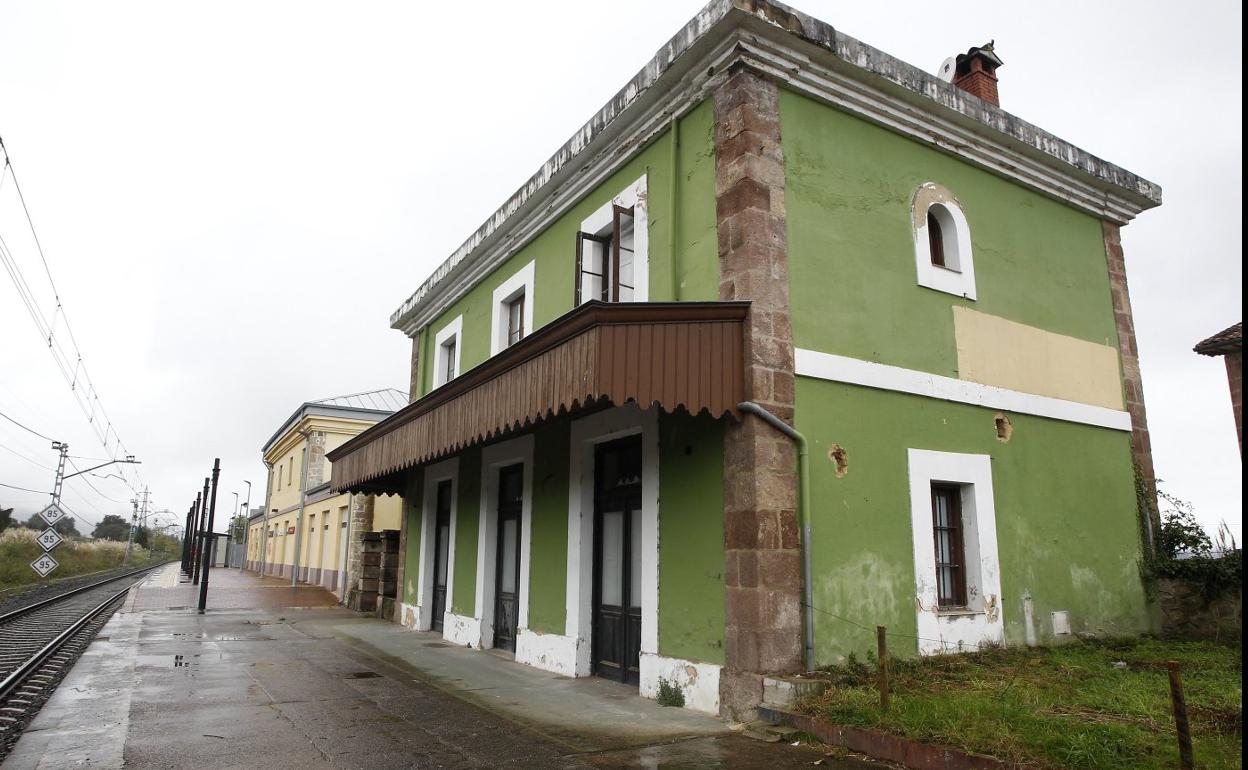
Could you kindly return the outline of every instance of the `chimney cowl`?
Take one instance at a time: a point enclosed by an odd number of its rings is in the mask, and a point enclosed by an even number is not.
[[[952,84],[996,106],[1000,106],[997,84],[996,70],[1005,63],[994,52],[994,40],[984,45],[970,48],[965,54],[956,55]]]

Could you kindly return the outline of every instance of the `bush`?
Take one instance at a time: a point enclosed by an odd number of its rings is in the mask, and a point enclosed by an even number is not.
[[[660,678],[657,699],[658,704],[662,706],[681,707],[685,706],[685,697],[682,689],[676,684],[664,678]]]
[[[124,542],[71,539],[58,546],[51,554],[60,565],[46,580],[53,580],[122,567],[126,546]],[[34,539],[40,532],[22,527],[11,527],[0,534],[0,590],[37,583],[42,581],[29,565],[43,550]],[[131,552],[130,564],[139,566],[153,559],[153,553],[137,548]]]

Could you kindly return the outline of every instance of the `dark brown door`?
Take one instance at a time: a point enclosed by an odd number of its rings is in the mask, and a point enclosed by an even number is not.
[[[596,451],[595,476],[595,512],[593,634],[593,668],[596,675],[635,685],[639,683],[639,664],[641,625],[640,591],[641,567],[641,480],[642,464],[640,435],[601,444]]]
[[[447,480],[437,483],[436,498],[434,536],[433,595],[431,612],[432,616],[432,629],[442,630],[444,617],[446,610],[450,525],[452,490],[452,481]]]
[[[494,621],[494,647],[514,652],[516,641],[520,578],[520,540],[523,499],[523,465],[513,465],[501,469],[499,473],[498,497],[496,574]]]

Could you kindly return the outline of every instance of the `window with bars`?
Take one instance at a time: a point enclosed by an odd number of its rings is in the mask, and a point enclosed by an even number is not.
[[[965,537],[961,501],[961,487],[954,485],[932,483],[931,490],[934,544],[938,607],[943,608],[965,607],[968,603],[965,558]]]
[[[608,302],[629,302],[634,300],[635,282],[635,208],[612,205],[611,224],[596,233],[578,232],[576,244],[576,305],[595,299]]]

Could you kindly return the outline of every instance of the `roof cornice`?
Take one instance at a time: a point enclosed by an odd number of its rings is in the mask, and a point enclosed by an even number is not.
[[[284,453],[297,427],[304,421],[316,417],[336,418],[364,423],[376,423],[391,415],[393,411],[341,406],[333,406],[312,402],[305,402],[290,416],[262,447],[262,456],[266,458],[272,453],[276,456]],[[274,452],[280,448],[283,452]]]
[[[960,158],[1095,216],[1120,224],[1161,203],[1161,187],[1095,156],[930,74],[839,32],[824,22],[770,0],[712,0],[470,237],[391,315],[391,326],[413,336],[484,277],[637,154],[675,118],[691,110],[719,84],[733,65],[747,65],[771,76],[782,85]]]

